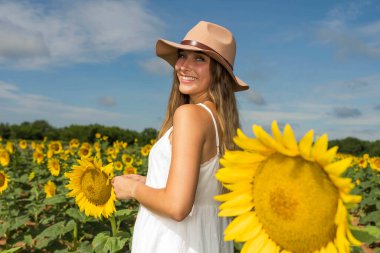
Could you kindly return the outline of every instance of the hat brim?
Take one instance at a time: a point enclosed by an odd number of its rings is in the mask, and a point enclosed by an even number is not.
[[[176,62],[178,58],[178,49],[203,52],[208,55],[212,58],[220,63],[228,72],[235,82],[234,84],[234,90],[235,92],[247,90],[249,89],[249,85],[244,82],[239,78],[235,76],[232,69],[226,60],[217,53],[213,51],[201,49],[197,47],[189,45],[184,45],[166,40],[162,39],[159,39],[156,44],[156,55],[160,57],[169,63],[174,68]]]

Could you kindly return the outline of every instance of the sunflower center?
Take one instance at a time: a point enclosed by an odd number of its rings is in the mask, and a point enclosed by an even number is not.
[[[4,185],[5,183],[5,177],[0,171],[0,187]]]
[[[104,205],[110,199],[112,187],[106,174],[100,171],[94,169],[90,169],[85,172],[82,176],[81,180],[81,184],[82,190],[87,199],[92,203],[96,205]]]
[[[303,253],[316,251],[325,246],[335,238],[336,228],[334,222],[339,196],[338,191],[322,168],[318,164],[307,161],[299,157],[290,157],[276,153],[268,158],[260,167],[257,175],[253,180],[253,194],[255,205],[255,210],[259,219],[268,235],[280,246],[287,251]]]

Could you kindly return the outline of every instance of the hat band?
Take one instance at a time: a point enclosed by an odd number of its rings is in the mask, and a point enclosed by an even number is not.
[[[196,47],[201,49],[210,51],[214,52],[224,59],[227,64],[228,64],[231,69],[232,70],[233,70],[233,66],[221,55],[218,52],[211,48],[206,45],[194,40],[183,40],[180,44],[184,45],[188,45]]]

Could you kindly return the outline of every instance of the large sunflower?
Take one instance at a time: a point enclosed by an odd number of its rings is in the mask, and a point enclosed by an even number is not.
[[[8,176],[4,171],[0,170],[0,194],[7,189],[8,186],[9,178]]]
[[[225,203],[220,204],[220,216],[237,216],[225,230],[225,240],[233,240],[245,243],[241,252],[269,252],[295,252],[299,253],[308,252],[349,252],[350,244],[361,245],[352,235],[348,227],[348,216],[345,204],[360,202],[361,197],[350,195],[350,191],[354,186],[350,179],[339,177],[350,164],[351,159],[345,159],[335,162],[334,160],[338,147],[328,148],[328,139],[326,134],[322,135],[313,145],[313,130],[309,131],[298,143],[290,126],[286,125],[282,134],[275,120],[272,124],[273,138],[259,126],[253,125],[253,132],[257,138],[247,138],[239,128],[233,141],[244,151],[227,151],[220,162],[223,167],[217,172],[216,176],[230,192],[214,198]]]
[[[107,218],[111,214],[116,211],[115,206],[116,197],[111,182],[113,175],[113,164],[111,163],[105,166],[102,166],[102,161],[96,158],[92,159],[86,158],[82,158],[82,160],[78,160],[79,165],[73,166],[73,171],[64,174],[70,181],[66,187],[72,191],[67,195],[75,198],[76,202],[82,212],[83,210],[87,216],[92,216],[97,218],[102,215]]]

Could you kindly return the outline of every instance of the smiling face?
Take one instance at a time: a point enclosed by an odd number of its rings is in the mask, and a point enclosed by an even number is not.
[[[175,65],[175,70],[180,84],[179,89],[181,93],[189,95],[190,99],[193,103],[202,102],[207,99],[208,95],[208,89],[210,85],[211,80],[210,67],[211,58],[203,53],[191,51],[180,51],[178,59]]]

